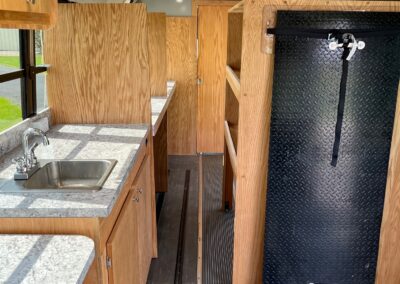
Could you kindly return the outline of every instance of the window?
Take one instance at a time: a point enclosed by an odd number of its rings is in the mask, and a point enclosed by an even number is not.
[[[42,110],[47,107],[47,98],[45,90],[45,76],[47,68],[43,65],[43,43],[41,31],[32,31],[9,29],[0,29],[0,132],[8,128],[26,118],[34,116],[37,112]]]

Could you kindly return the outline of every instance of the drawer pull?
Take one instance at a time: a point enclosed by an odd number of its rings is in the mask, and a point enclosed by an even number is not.
[[[132,200],[133,201],[138,203],[140,200],[140,198],[138,197],[133,197]]]

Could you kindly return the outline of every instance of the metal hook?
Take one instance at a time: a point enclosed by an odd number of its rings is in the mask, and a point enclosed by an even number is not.
[[[361,50],[365,48],[366,45],[364,41],[357,41],[354,35],[349,33],[345,33],[347,34],[343,34],[342,39],[343,42],[339,43],[339,42],[335,37],[331,37],[331,33],[328,38],[330,40],[329,47],[330,50],[335,50],[338,48],[349,48],[351,49],[349,54],[346,59],[349,62],[354,55],[357,50]]]

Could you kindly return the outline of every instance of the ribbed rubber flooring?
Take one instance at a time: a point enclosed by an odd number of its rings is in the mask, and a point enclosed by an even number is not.
[[[183,283],[185,284],[196,283],[197,275],[198,226],[198,156],[169,156],[169,172],[168,191],[164,196],[164,200],[160,212],[158,223],[158,249],[159,257],[153,260],[151,265],[147,283],[158,284]],[[182,208],[185,185],[186,172],[190,171],[190,180],[187,195],[188,193],[187,212],[186,210],[184,236],[182,242],[182,263],[178,282],[175,274],[177,265],[177,257]]]
[[[203,173],[203,190],[202,195],[203,205],[202,212],[203,216],[202,220],[203,226],[203,249],[202,272],[202,282],[205,284],[218,283],[222,284],[227,283],[232,283],[233,238],[234,213],[223,210],[222,203],[223,167],[223,160],[222,155],[205,155],[202,157]]]

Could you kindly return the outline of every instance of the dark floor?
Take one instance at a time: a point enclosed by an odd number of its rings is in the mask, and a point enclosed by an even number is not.
[[[202,283],[209,284],[224,284],[232,283],[233,238],[234,215],[233,211],[225,211],[222,199],[223,175],[223,160],[222,155],[206,155],[202,157],[203,173],[203,206],[202,210],[203,214],[202,218],[203,228],[203,249],[202,272]]]
[[[148,279],[148,283],[197,283],[197,277],[198,219],[198,156],[169,156],[169,186],[168,191],[165,195],[158,222],[158,247],[159,257],[153,260],[151,265]],[[185,186],[185,180],[189,174],[189,181],[187,189],[187,209],[185,218],[184,235],[182,239],[182,269],[176,275],[178,248],[179,236],[183,201]],[[178,280],[181,275],[181,282]]]
[[[198,229],[199,160],[198,156],[169,156],[169,187],[163,201],[158,221],[158,234],[159,258],[152,261],[148,279],[148,283],[185,283],[197,283]],[[231,283],[232,275],[233,212],[224,212],[222,204],[222,192],[223,164],[222,155],[206,155],[202,157],[203,171],[203,182],[202,197],[203,201],[202,216],[203,231],[202,242],[203,247],[202,272],[202,283],[210,284],[217,283]],[[185,196],[185,188],[187,197],[187,210],[184,218],[182,215]],[[185,220],[183,229],[181,225],[181,219]],[[181,252],[179,255],[179,247],[181,247]]]

